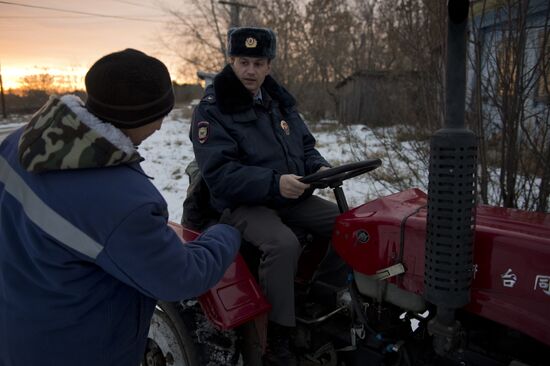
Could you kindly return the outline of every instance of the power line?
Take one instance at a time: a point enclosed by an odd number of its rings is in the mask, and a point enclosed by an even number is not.
[[[16,15],[12,16],[8,15],[6,16],[0,15],[0,19],[51,19],[60,18],[65,19],[68,17],[64,16],[20,16]],[[87,15],[82,15],[74,18],[88,18],[92,16]]]
[[[112,0],[110,1],[121,3],[132,5],[139,7],[150,9],[158,10],[158,8],[153,6],[150,6],[142,4],[129,1],[121,0]]]
[[[36,16],[31,15],[27,16],[23,15],[0,15],[0,19],[67,19],[67,16],[61,15],[57,16],[47,15],[49,16],[34,15]],[[96,16],[88,15],[78,15],[71,17],[74,18],[80,18],[78,19],[87,18],[93,18]],[[149,16],[143,16],[146,18],[155,18],[166,17],[163,15],[153,15]]]
[[[148,19],[140,18],[127,17],[118,15],[114,15],[97,13],[93,13],[81,11],[64,9],[49,7],[42,6],[29,4],[18,3],[6,1],[0,1],[0,4],[39,9],[45,10],[62,12],[67,13],[84,15],[107,18],[121,19],[135,21],[150,22],[157,23],[161,23],[161,21],[157,21]]]

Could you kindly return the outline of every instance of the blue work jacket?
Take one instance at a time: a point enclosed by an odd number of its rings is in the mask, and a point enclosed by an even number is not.
[[[138,366],[144,350],[149,324],[157,299],[175,301],[198,296],[217,282],[236,255],[240,242],[239,232],[228,225],[216,225],[193,242],[183,244],[172,229],[167,226],[167,204],[133,158],[125,163],[113,163],[114,159],[105,159],[111,166],[96,166],[110,142],[99,137],[59,100],[54,100],[29,125],[6,138],[0,145],[0,366],[108,366]],[[89,151],[73,161],[87,166],[66,168],[70,158],[55,158],[56,154],[66,154],[72,145],[75,152]],[[74,146],[70,142],[92,143],[85,148]],[[110,146],[120,159],[125,154]],[[69,133],[91,138],[76,138]],[[41,172],[32,171],[40,165]],[[62,168],[54,167],[59,161]]]

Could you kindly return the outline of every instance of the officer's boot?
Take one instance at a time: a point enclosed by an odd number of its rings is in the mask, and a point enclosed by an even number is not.
[[[297,364],[296,357],[290,349],[290,333],[292,328],[283,326],[273,322],[269,322],[268,326],[267,345],[266,353],[263,358],[263,366],[296,366]]]

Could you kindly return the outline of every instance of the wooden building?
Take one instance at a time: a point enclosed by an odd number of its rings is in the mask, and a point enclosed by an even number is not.
[[[411,104],[414,105],[414,97],[416,93],[415,80],[415,73],[399,73],[388,71],[361,71],[352,75],[336,85],[338,99],[337,108],[338,120],[343,124],[363,124],[371,126],[386,126],[404,122],[411,111]]]

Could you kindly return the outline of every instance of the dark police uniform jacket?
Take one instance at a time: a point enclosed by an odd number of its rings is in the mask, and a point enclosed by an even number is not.
[[[286,89],[279,84],[271,77],[267,76],[261,88],[262,102],[255,102],[251,94],[238,79],[229,64],[215,78],[213,84],[206,89],[205,95],[194,111],[190,135],[196,159],[204,180],[210,191],[211,204],[219,212],[226,208],[234,208],[241,205],[264,205],[275,208],[285,207],[297,201],[281,197],[279,187],[279,177],[284,174],[295,174],[301,177],[315,172],[322,166],[330,166],[315,148],[315,140],[295,108],[295,100]],[[307,191],[299,200],[311,195],[311,191]]]

